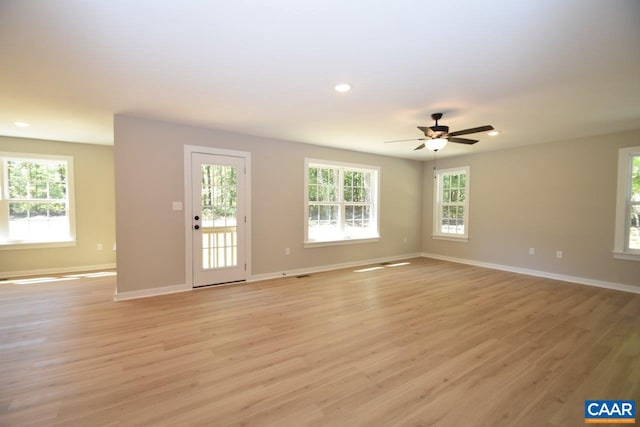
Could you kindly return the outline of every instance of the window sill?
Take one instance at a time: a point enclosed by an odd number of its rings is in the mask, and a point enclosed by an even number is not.
[[[70,241],[44,242],[28,242],[20,243],[14,242],[4,243],[0,243],[0,251],[5,250],[12,250],[35,249],[52,248],[67,247],[76,246],[76,240],[72,240]]]
[[[618,259],[634,261],[640,261],[640,254],[636,254],[625,252],[617,251],[613,251],[613,254],[614,258]]]
[[[462,237],[442,235],[432,235],[432,239],[439,240],[443,240],[457,242],[466,243],[469,241],[468,237]]]
[[[379,236],[375,237],[367,238],[359,238],[349,239],[330,241],[304,241],[304,248],[311,248],[329,246],[343,245],[356,244],[369,243],[376,242],[380,240]]]

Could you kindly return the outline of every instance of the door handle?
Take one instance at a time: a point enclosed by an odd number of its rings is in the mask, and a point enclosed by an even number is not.
[[[201,227],[199,225],[195,225],[194,228],[195,229],[197,230]]]
[[[197,214],[194,218],[195,221],[196,219],[196,221],[200,219],[200,218]]]

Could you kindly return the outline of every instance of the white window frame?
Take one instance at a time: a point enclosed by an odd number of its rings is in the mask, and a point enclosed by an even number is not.
[[[74,172],[73,156],[68,156],[31,153],[7,152],[0,152],[0,250],[30,249],[75,246],[76,242]],[[12,160],[35,161],[41,160],[48,161],[62,161],[66,162],[67,168],[67,206],[69,217],[69,238],[62,240],[41,240],[15,241],[8,240],[9,215],[8,170],[6,166],[6,160]]]
[[[636,204],[631,199],[631,190],[632,158],[636,156],[640,156],[640,146],[620,148],[618,159],[617,197],[616,206],[616,216],[614,246],[613,254],[615,258],[627,260],[640,261],[640,250],[629,249],[629,231],[630,227],[628,214],[631,204]]]
[[[434,188],[433,211],[433,226],[432,239],[448,240],[459,242],[468,242],[469,236],[469,219],[470,183],[471,179],[469,166],[434,170]],[[465,201],[459,205],[464,207],[464,214],[463,218],[464,224],[464,234],[450,233],[442,232],[441,227],[442,197],[442,184],[444,176],[459,174],[464,172],[466,176],[466,185],[465,190],[466,192]]]
[[[353,244],[378,241],[380,237],[380,217],[379,213],[380,207],[380,167],[367,165],[348,163],[333,161],[308,158],[305,158],[304,163],[304,248],[336,245]],[[339,216],[338,221],[343,234],[340,239],[327,240],[309,240],[309,233],[308,220],[309,214],[309,166],[318,167],[336,168],[339,169],[339,183],[343,182],[344,171],[355,171],[372,173],[372,183],[371,194],[373,207],[371,211],[372,219],[375,223],[375,233],[368,237],[359,237],[355,238],[344,234],[345,213],[345,205],[350,203],[345,202],[343,198],[343,184],[338,185],[338,201],[335,203],[340,205]]]

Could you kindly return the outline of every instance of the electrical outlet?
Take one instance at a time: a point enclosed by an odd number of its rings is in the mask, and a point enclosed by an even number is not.
[[[535,248],[531,247],[530,249],[529,247],[529,255],[535,255]]]
[[[182,211],[183,207],[183,206],[182,202],[178,201],[174,201],[173,203],[172,201],[172,209],[175,211]]]
[[[290,255],[290,248],[285,248],[285,255]]]
[[[405,236],[403,240],[403,243],[407,243],[407,237]]]
[[[103,249],[103,245],[100,243],[98,243],[96,248],[97,248],[98,251],[102,251]]]
[[[557,250],[556,253],[556,257],[559,259],[563,258],[563,251],[559,250]]]

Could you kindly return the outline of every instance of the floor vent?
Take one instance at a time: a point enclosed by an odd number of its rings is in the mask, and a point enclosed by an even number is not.
[[[304,274],[296,276],[296,278],[303,278],[310,277],[310,274]]]

